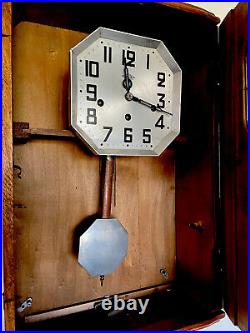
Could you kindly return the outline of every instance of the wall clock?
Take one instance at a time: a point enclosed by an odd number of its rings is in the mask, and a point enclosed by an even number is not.
[[[96,154],[106,156],[105,165],[102,210],[102,218],[95,220],[89,229],[80,236],[78,262],[93,276],[100,276],[102,286],[104,276],[113,272],[126,255],[128,246],[128,237],[127,232],[118,220],[110,217],[114,163],[113,156],[159,156],[180,132],[181,82],[182,74],[180,68],[164,44],[158,40],[104,28],[99,28],[70,50],[71,70],[71,112],[70,116],[71,126],[79,137]]]
[[[134,156],[156,156],[161,154],[169,144],[173,141],[180,131],[181,80],[182,76],[180,68],[164,44],[158,40],[130,34],[100,27],[77,45],[70,50],[71,61],[71,114],[70,119],[72,127],[80,138],[86,143],[93,152],[99,155]]]

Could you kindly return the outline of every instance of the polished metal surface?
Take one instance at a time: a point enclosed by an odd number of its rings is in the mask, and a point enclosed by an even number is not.
[[[32,303],[32,298],[30,297],[28,298],[17,308],[17,312],[21,313],[26,309],[30,307],[31,307]]]
[[[94,153],[101,155],[134,156],[156,156],[161,154],[180,132],[181,83],[182,73],[180,68],[162,41],[104,28],[99,28],[70,50],[71,67],[71,126],[79,137],[85,142]],[[135,56],[134,67],[127,66],[128,75],[127,79],[130,83],[130,93],[137,98],[133,100],[126,99],[126,91],[123,57],[125,53],[128,60],[130,52],[134,52]],[[86,61],[93,61],[93,76],[89,75],[86,65]],[[157,105],[166,111],[165,113],[157,111],[153,112],[147,105]],[[112,50],[111,62],[104,60],[104,47],[106,52]],[[159,85],[158,73],[164,76],[165,80],[163,86]],[[93,98],[93,86],[96,86],[96,98]],[[135,101],[143,99],[144,103],[139,103]],[[155,125],[164,124],[163,129]],[[162,104],[162,98],[164,94],[164,108]],[[96,67],[98,62],[98,76]],[[90,119],[91,125],[86,121]],[[112,128],[111,134],[107,132]]]
[[[117,219],[111,218],[113,219],[96,219],[92,225],[81,235],[79,246],[78,261],[81,266],[86,269],[91,276],[100,276],[110,274],[118,267],[125,256],[126,256],[128,247],[128,233]]]

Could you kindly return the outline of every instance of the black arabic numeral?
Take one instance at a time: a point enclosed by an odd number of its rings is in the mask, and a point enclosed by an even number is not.
[[[96,109],[94,108],[88,108],[87,111],[87,124],[96,125],[97,123]]]
[[[161,72],[158,72],[157,74],[157,78],[159,82],[158,82],[157,86],[160,87],[165,87],[165,77],[166,77],[165,73]]]
[[[104,62],[107,63],[107,62],[110,63],[112,62],[112,48],[110,47],[104,46]]]
[[[164,97],[165,99],[165,94],[161,93],[157,93],[158,97],[159,97],[159,101],[157,105],[159,106],[157,107],[164,108],[165,108],[165,101]]]
[[[124,142],[128,143],[132,143],[132,139],[133,139],[132,135],[133,129],[131,128],[124,128]]]
[[[164,122],[164,118],[163,115],[161,115],[155,124],[155,127],[161,128],[161,129],[165,128]]]
[[[143,143],[151,143],[151,129],[143,129]]]
[[[106,142],[110,136],[112,132],[113,128],[113,127],[104,126],[103,129],[108,130],[108,131],[103,141],[104,142]]]
[[[147,54],[147,63],[146,68],[149,69],[149,64],[150,56],[151,55]]]
[[[85,60],[85,71],[86,77],[99,77],[99,63],[94,61]]]
[[[93,96],[87,96],[87,100],[90,101],[96,101],[97,99],[97,86],[92,84],[87,84],[86,89],[87,93]]]
[[[135,63],[136,57],[135,51],[129,50],[122,50],[122,64],[125,65],[125,62],[127,66],[131,67],[135,67]]]

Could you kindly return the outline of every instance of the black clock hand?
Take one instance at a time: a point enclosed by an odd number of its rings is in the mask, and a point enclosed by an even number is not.
[[[139,103],[149,108],[154,112],[155,111],[166,113],[170,115],[174,115],[173,114],[160,108],[159,106],[151,104],[151,103],[145,101],[134,96],[129,92],[127,92],[125,96],[125,98],[129,101],[134,101]]]
[[[124,58],[124,75],[123,86],[126,90],[128,93],[129,91],[132,86],[132,82],[129,77],[129,73],[128,68],[126,62],[126,58]]]

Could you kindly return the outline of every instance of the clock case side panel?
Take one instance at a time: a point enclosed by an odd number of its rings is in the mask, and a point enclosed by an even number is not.
[[[222,291],[221,256],[222,236],[220,216],[219,185],[219,172],[218,167],[219,163],[218,112],[218,93],[217,88],[218,74],[218,58],[217,25],[206,25],[204,30],[197,34],[201,40],[196,40],[197,44],[192,44],[193,49],[189,56],[187,61],[190,67],[184,67],[180,61],[183,72],[182,112],[181,125],[181,135],[187,138],[186,144],[177,146],[176,151],[176,226],[177,258],[177,287],[181,301],[185,303],[185,307],[198,316],[204,313],[213,313],[222,309]],[[208,49],[205,49],[205,42]]]
[[[247,74],[248,52],[248,3],[240,3],[227,16],[220,26],[220,52],[221,74],[221,179],[222,204],[223,216],[224,261],[225,271],[224,276],[225,308],[231,320],[243,330],[247,330],[248,324],[248,184],[248,157],[247,98],[248,78]]]

